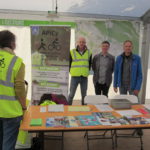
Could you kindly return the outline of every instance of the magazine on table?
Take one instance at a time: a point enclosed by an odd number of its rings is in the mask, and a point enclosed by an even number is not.
[[[119,118],[117,118],[118,122],[122,125],[128,125],[130,123],[123,117]]]
[[[64,112],[64,105],[62,104],[59,104],[55,105],[48,105],[48,112]]]
[[[109,111],[113,111],[115,109],[113,109],[107,104],[98,104],[100,105],[95,105],[95,107],[100,111],[104,111],[102,112]]]
[[[102,118],[103,117],[101,112],[93,112],[92,115],[95,116],[99,116],[97,117]]]
[[[148,120],[144,117],[139,117],[129,116],[125,116],[127,117],[123,117],[131,124],[134,125],[145,124],[149,124],[150,123],[149,120]]]
[[[149,114],[150,112],[145,108],[139,108],[135,110],[137,110],[137,111],[143,114]]]
[[[66,127],[78,127],[79,125],[79,124],[75,117],[73,116],[66,116],[65,118],[64,116],[65,126]]]
[[[64,118],[63,116],[57,116],[53,117],[50,117],[46,119],[46,127],[65,127],[65,123]]]
[[[73,116],[56,116],[54,117],[50,117],[46,119],[46,127],[78,127],[79,125],[79,124],[75,117]]]
[[[106,125],[111,126],[111,124],[109,120],[110,119],[105,118],[101,118],[97,117],[97,119],[100,123],[102,125]]]
[[[100,123],[95,116],[91,115],[84,115],[82,116],[76,116],[76,118],[79,122],[80,121],[81,126],[93,126],[100,125]]]
[[[54,117],[50,117],[46,119],[46,127],[55,127],[55,118]]]
[[[110,112],[103,112],[101,113],[103,117],[103,118],[112,119],[116,117]]]

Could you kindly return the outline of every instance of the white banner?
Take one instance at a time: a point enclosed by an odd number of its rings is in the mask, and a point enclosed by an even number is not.
[[[70,27],[64,26],[32,26],[31,29],[31,47],[32,69],[32,104],[33,104],[37,105],[39,102],[43,94],[61,94],[65,96],[67,99],[68,93],[68,89],[69,67],[69,62],[70,40]]]

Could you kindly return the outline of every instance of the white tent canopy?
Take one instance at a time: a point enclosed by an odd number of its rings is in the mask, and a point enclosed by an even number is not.
[[[150,14],[148,10],[150,5],[150,0],[129,0],[125,1],[115,0],[107,1],[109,0],[75,0],[77,1],[69,0],[70,1],[64,0],[57,0],[58,6],[58,16],[48,16],[48,11],[55,11],[56,4],[56,0],[31,0],[30,2],[21,0],[13,0],[13,4],[11,0],[0,1],[0,20],[2,26],[3,22],[1,21],[6,21],[0,29],[9,29],[14,32],[17,36],[18,42],[19,44],[17,50],[17,54],[22,57],[23,57],[28,70],[26,76],[28,81],[31,81],[31,74],[30,69],[31,62],[29,61],[31,48],[30,45],[30,30],[29,25],[25,27],[13,27],[13,23],[24,24],[23,20],[29,20],[52,21],[69,21],[73,22],[86,20],[87,21],[95,20],[99,21],[104,20],[108,20],[108,25],[110,25],[112,20],[129,20],[134,22],[138,24],[140,21],[139,46],[139,55],[141,55],[143,60],[143,72],[144,76],[143,85],[143,89],[141,95],[142,99],[150,99],[150,93],[147,91],[150,87],[149,81],[150,73],[150,64],[149,43],[148,45],[150,39],[149,34],[150,36],[149,18]],[[75,43],[75,31],[76,30],[72,29],[71,42],[71,48],[73,48]],[[93,88],[87,93],[94,94],[94,90]],[[90,76],[90,84],[92,85],[92,76]],[[80,96],[76,96],[75,99],[80,99]],[[11,27],[6,27],[10,22]],[[12,20],[19,20],[13,22]],[[65,13],[59,13],[63,11]],[[141,17],[144,13],[145,15]],[[13,19],[11,20],[6,20],[8,19]],[[30,99],[31,94],[29,94]],[[79,91],[76,93],[80,93]],[[94,87],[90,86],[88,87]],[[10,4],[12,5],[7,5]]]
[[[0,9],[4,9],[21,10],[43,11],[54,11],[56,7],[56,4],[57,2],[58,12],[64,12],[81,13],[94,14],[113,15],[125,16],[136,17],[141,17],[150,7],[150,1],[148,0],[102,0],[32,0],[28,1],[20,0],[7,0],[3,1],[0,1]]]

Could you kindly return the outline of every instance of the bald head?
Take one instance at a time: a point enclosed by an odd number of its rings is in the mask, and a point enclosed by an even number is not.
[[[78,40],[78,42],[82,41],[86,42],[86,39],[83,37],[79,37]]]
[[[77,46],[78,46],[80,50],[85,50],[86,44],[86,39],[84,37],[80,37],[77,42]]]

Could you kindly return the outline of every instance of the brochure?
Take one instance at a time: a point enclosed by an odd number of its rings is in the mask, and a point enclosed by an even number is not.
[[[113,109],[107,104],[102,104],[98,105],[95,105],[95,107],[100,111],[104,111],[102,112],[109,111],[113,111]]]
[[[56,104],[58,105],[48,105],[48,112],[64,112],[64,105],[60,104]]]
[[[122,116],[129,116],[142,115],[141,113],[135,110],[131,109],[129,110],[125,110],[115,111],[118,113]]]
[[[110,112],[103,112],[101,113],[103,117],[103,118],[112,119],[110,118],[115,118],[115,116],[112,116],[114,115]]]
[[[76,118],[81,122],[79,123],[83,126],[91,126],[100,125],[100,123],[95,116],[91,115],[84,115],[82,116],[76,116]]]
[[[90,107],[88,106],[68,106],[68,111],[82,112],[86,112],[90,111]]]
[[[149,114],[150,112],[149,112],[144,108],[135,109],[137,110],[137,111],[143,114]]]
[[[102,118],[103,117],[101,112],[93,112],[92,115],[95,116],[99,116],[97,117]]]
[[[64,117],[65,123],[65,127],[78,127],[79,126],[77,121],[75,117],[73,116],[66,116],[68,117]]]
[[[134,125],[139,124],[137,125],[142,124],[149,124],[148,120],[147,120],[143,117],[138,117],[126,116],[127,121],[131,124]]]
[[[46,127],[55,127],[55,119],[52,117],[48,118],[46,120]]]

